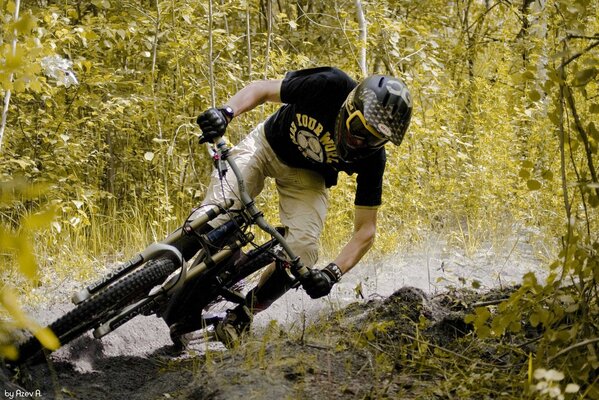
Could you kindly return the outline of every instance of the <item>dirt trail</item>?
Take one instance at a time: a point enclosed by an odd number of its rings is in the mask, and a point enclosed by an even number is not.
[[[458,251],[431,251],[431,247],[365,264],[346,275],[329,298],[316,301],[311,300],[301,291],[292,291],[255,319],[253,335],[242,349],[227,351],[219,344],[209,344],[210,351],[206,352],[207,344],[200,342],[194,343],[189,350],[181,354],[173,353],[165,324],[155,317],[139,317],[99,341],[88,335],[55,352],[46,364],[22,370],[17,381],[20,387],[0,375],[4,398],[16,397],[17,393],[43,399],[170,399],[240,399],[323,398],[330,399],[377,398],[401,393],[403,399],[418,391],[413,380],[387,376],[373,381],[374,362],[369,352],[342,344],[350,331],[358,336],[373,323],[394,327],[398,344],[422,315],[433,321],[429,335],[440,342],[470,329],[461,320],[464,310],[451,310],[451,301],[443,303],[440,294],[449,286],[469,286],[474,279],[486,289],[517,282],[523,273],[541,268],[529,245],[519,241],[506,243],[502,254],[491,248],[483,249],[468,258]],[[33,314],[44,323],[49,323],[71,307],[65,303],[52,303]],[[384,337],[393,338],[393,333],[386,332]],[[361,285],[361,295],[355,289]],[[387,325],[383,321],[394,321]]]

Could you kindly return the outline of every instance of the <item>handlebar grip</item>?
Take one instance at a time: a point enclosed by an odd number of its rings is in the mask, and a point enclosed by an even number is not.
[[[297,279],[300,283],[301,283],[308,274],[309,276],[309,268],[308,268],[302,264],[299,258],[296,262],[295,266],[292,270],[293,274]]]

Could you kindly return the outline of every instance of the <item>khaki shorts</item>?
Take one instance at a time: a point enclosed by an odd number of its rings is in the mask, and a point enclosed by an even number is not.
[[[266,177],[274,178],[279,196],[279,212],[281,223],[290,229],[286,238],[293,251],[298,255],[306,266],[311,267],[315,264],[318,258],[319,246],[319,240],[326,216],[328,204],[328,192],[325,186],[324,178],[316,172],[304,169],[290,167],[281,162],[275,154],[266,139],[263,124],[260,124],[242,141],[231,150],[237,164],[244,178],[246,190],[253,199],[263,190]],[[226,176],[228,183],[221,185],[217,172],[213,172],[206,196],[202,204],[209,204],[222,201],[223,197],[237,199],[237,183],[234,174],[229,170]],[[222,224],[227,217],[218,217],[216,222]],[[239,207],[239,203],[236,199],[235,207]]]

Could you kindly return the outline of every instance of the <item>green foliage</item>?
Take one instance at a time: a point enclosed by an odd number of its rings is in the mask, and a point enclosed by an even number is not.
[[[43,49],[32,34],[37,24],[37,18],[30,12],[22,13],[15,21],[15,11],[16,7],[14,1],[0,3],[0,11],[7,14],[3,22],[3,35],[0,39],[0,57],[3,61],[0,65],[0,88],[4,91],[24,92],[27,88],[32,91],[41,91],[40,73],[41,69],[37,59],[43,53]]]
[[[580,1],[573,2],[557,1],[550,6],[536,10],[536,18],[550,23],[551,35],[558,40],[549,44],[544,38],[529,48],[529,55],[539,57],[535,70],[527,69],[526,84],[536,86],[537,94],[528,97],[534,107],[543,109],[552,125],[551,130],[559,140],[561,186],[565,225],[558,261],[552,264],[550,275],[542,282],[532,272],[525,276],[521,288],[495,310],[480,307],[469,319],[475,326],[480,337],[499,337],[518,333],[525,327],[540,332],[533,362],[535,368],[552,367],[558,370],[559,379],[546,379],[535,386],[540,393],[554,397],[563,396],[560,387],[554,382],[565,380],[571,384],[565,386],[564,393],[573,393],[580,385],[580,394],[589,398],[599,398],[597,345],[599,333],[596,323],[599,312],[599,307],[596,289],[599,276],[597,258],[599,226],[595,208],[599,205],[597,189],[597,137],[592,112],[598,92],[596,64],[599,56],[596,17],[598,5],[594,2]],[[544,168],[543,152],[523,163],[519,176],[526,180],[529,190],[543,191],[545,185],[540,182],[553,180],[554,173]],[[531,177],[536,169],[541,179]],[[540,56],[547,56],[544,62]]]
[[[0,357],[16,360],[18,355],[17,350],[13,344],[12,332],[18,329],[26,329],[32,332],[45,347],[54,350],[59,347],[58,338],[47,328],[43,328],[26,316],[19,305],[18,296],[10,284],[4,283],[0,286],[0,312],[9,316],[8,320],[0,319]],[[14,255],[10,261],[16,260],[20,273],[30,280],[35,281],[37,277],[37,268],[32,243],[32,232],[49,224],[53,217],[52,209],[24,217],[18,224],[18,228],[14,230],[11,226],[0,225],[0,248],[2,252],[8,251]],[[42,187],[30,186],[19,180],[0,184],[0,209],[4,209],[16,201],[29,200],[36,197],[43,191]],[[4,275],[4,270],[9,263],[1,262],[0,271]]]

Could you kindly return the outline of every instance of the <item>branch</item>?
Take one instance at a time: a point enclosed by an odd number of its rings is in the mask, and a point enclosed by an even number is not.
[[[248,80],[251,81],[252,79],[252,56],[251,35],[251,27],[250,22],[251,24],[250,15],[250,8],[249,1],[246,7],[246,30],[247,40],[248,62]]]
[[[478,16],[475,21],[470,24],[466,29],[468,31],[475,25],[479,23],[485,16],[491,12],[494,8],[503,3],[503,1],[501,0],[499,1],[498,1],[488,8],[487,8],[485,12],[481,13],[482,14]]]
[[[209,55],[209,75],[211,94],[211,106],[215,108],[216,102],[215,85],[213,65],[214,60],[213,57],[213,7],[212,0],[210,0],[208,4],[208,11],[209,23],[208,27]]]
[[[585,54],[592,49],[597,46],[599,46],[599,39],[598,41],[588,46],[582,51],[570,57],[570,58],[563,62],[559,68],[563,68],[581,56]]]
[[[564,86],[564,93],[567,102],[574,118],[575,126],[577,130],[580,135],[583,142],[586,154],[588,167],[590,172],[593,183],[599,183],[593,161],[592,156],[592,152],[587,132],[586,131],[583,126],[577,111],[572,93],[568,86]],[[594,189],[599,197],[599,188]]]
[[[551,356],[548,360],[548,362],[550,362],[556,358],[573,350],[579,347],[581,347],[598,342],[599,342],[599,338],[594,338],[592,339],[588,339],[578,343],[572,345],[562,350],[553,356]]]
[[[267,36],[266,51],[264,65],[264,79],[268,79],[268,66],[270,62],[270,52],[272,43],[273,27],[272,25],[273,21],[272,8],[272,4],[271,0],[267,0]]]
[[[599,33],[592,36],[584,35],[582,35],[569,34],[565,37],[568,39],[582,39],[595,40],[599,40]]]

